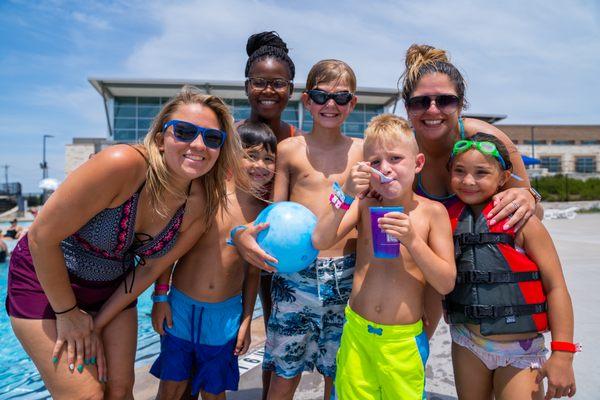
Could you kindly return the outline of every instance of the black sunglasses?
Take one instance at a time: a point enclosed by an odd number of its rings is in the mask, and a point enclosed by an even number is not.
[[[333,93],[322,91],[324,90],[313,89],[306,92],[311,100],[315,102],[316,104],[321,105],[325,104],[329,99],[333,99],[335,103],[341,106],[346,105],[351,101],[354,96],[352,93],[346,91],[344,92],[333,92]]]
[[[201,134],[203,141],[207,148],[218,149],[223,145],[226,138],[226,132],[220,130],[209,128],[205,128],[185,121],[175,120],[171,120],[164,124],[163,128],[163,132],[166,131],[169,126],[173,126],[173,135],[176,140],[189,143],[194,141]]]
[[[448,94],[436,95],[438,96],[432,95],[418,96],[410,98],[406,101],[406,106],[409,113],[422,113],[428,110],[431,106],[432,102],[435,102],[436,107],[444,114],[450,114],[457,110],[460,101],[457,96]]]

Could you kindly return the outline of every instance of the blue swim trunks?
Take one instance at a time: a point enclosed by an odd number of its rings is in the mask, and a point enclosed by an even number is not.
[[[273,302],[272,312],[268,323],[266,349],[262,369],[273,371],[279,376],[289,379],[305,371],[311,371],[315,368],[326,377],[334,377],[336,355],[340,342],[344,320],[344,310],[351,292],[356,257],[352,254],[343,257],[331,258],[319,258],[306,269],[292,274],[274,274],[271,293]]]
[[[169,294],[169,302],[172,312],[173,328],[165,327],[166,334],[161,339],[161,353],[151,368],[150,373],[161,380],[182,381],[191,379],[193,395],[202,390],[215,395],[228,390],[237,390],[239,381],[238,360],[234,353],[242,312],[242,296],[238,295],[219,303],[209,303],[196,301],[173,287]]]

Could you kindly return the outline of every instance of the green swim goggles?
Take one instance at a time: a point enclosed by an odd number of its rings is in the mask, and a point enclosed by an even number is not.
[[[454,145],[452,152],[451,159],[456,155],[465,152],[473,147],[485,155],[493,156],[499,161],[504,171],[508,169],[505,162],[494,143],[487,141],[478,142],[470,140],[458,140]]]

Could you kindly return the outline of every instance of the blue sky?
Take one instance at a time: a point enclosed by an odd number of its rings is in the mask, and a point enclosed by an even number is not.
[[[411,43],[426,43],[448,50],[452,60],[463,72],[468,82],[467,95],[471,112],[508,114],[507,123],[574,124],[600,124],[598,97],[600,93],[600,5],[595,0],[551,1],[386,1],[286,2],[235,0],[125,1],[0,1],[0,165],[9,164],[9,180],[23,182],[25,192],[37,191],[37,184],[41,176],[42,134],[55,135],[48,142],[47,155],[50,177],[64,179],[65,146],[75,137],[106,137],[106,124],[101,98],[86,80],[90,77],[111,78],[153,78],[242,80],[246,58],[245,43],[250,34],[264,30],[277,30],[288,44],[297,68],[297,81],[303,81],[311,65],[322,58],[338,58],[348,62],[356,70],[359,86],[394,87],[403,67],[405,51]]]

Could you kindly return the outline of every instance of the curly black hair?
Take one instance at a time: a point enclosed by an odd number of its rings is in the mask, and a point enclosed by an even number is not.
[[[275,31],[270,31],[268,32],[263,32],[251,35],[248,39],[246,47],[246,51],[249,57],[246,64],[245,71],[245,77],[248,77],[250,68],[254,62],[270,57],[277,59],[287,64],[290,72],[290,77],[293,81],[295,74],[295,66],[288,54],[289,51],[286,44]]]

